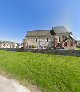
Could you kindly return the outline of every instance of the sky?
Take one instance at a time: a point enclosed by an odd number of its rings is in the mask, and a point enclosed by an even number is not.
[[[47,29],[51,29],[52,27],[59,26],[65,26],[69,31],[73,33],[73,37],[76,39],[80,39],[80,0],[0,0],[0,40],[4,40],[17,42],[21,43],[23,40],[28,30],[29,31],[41,29],[43,30]]]

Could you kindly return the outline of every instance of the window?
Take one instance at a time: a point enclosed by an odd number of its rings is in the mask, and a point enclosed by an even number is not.
[[[60,41],[60,36],[59,38],[59,43]]]
[[[47,37],[47,41],[48,43],[48,39]]]
[[[65,40],[67,40],[67,37],[65,37]]]
[[[71,46],[73,46],[73,42],[71,42]]]
[[[66,40],[65,39],[65,36],[62,36],[62,41]]]
[[[64,45],[67,46],[67,42],[66,41]]]
[[[5,47],[6,45],[4,42],[3,46]]]
[[[37,38],[36,41],[37,43]]]

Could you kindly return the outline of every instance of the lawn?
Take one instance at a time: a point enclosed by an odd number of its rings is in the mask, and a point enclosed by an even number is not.
[[[80,50],[79,46],[78,48],[77,46],[76,50]]]
[[[42,92],[80,92],[80,57],[72,56],[67,56],[55,55],[47,54],[43,54],[28,52],[14,52],[4,51],[0,51],[0,71],[2,72],[6,72],[4,73],[9,74],[14,78],[20,81],[24,84],[27,85],[29,83],[31,83],[33,85],[37,85]]]

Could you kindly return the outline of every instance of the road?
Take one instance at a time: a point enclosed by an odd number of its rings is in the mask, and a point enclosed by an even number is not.
[[[15,80],[9,79],[1,75],[0,76],[0,92],[37,92],[37,89],[36,91],[32,91],[34,90],[32,88],[31,90],[21,85],[17,82]],[[38,92],[41,92],[39,90]]]

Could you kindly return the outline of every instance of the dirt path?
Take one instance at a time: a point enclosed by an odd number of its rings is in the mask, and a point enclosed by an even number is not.
[[[27,88],[21,85],[14,80],[10,79],[6,79],[8,78],[2,76],[1,74],[0,77],[0,92],[42,92],[36,89],[31,87]]]

